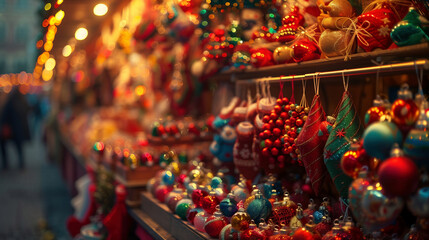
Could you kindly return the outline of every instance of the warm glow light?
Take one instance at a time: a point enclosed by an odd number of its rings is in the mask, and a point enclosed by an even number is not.
[[[53,74],[53,71],[51,70],[44,69],[42,72],[42,78],[44,81],[48,81],[52,78]]]
[[[48,52],[51,51],[53,46],[53,42],[51,41],[47,41],[44,45],[44,50]]]
[[[62,51],[62,55],[65,57],[67,57],[71,55],[72,51],[72,47],[70,45],[66,45],[63,49]]]
[[[36,44],[36,47],[39,49],[43,46],[44,42],[43,44],[43,40],[39,40]]]
[[[62,10],[58,11],[55,15],[55,19],[56,17],[57,22],[61,22],[63,19],[65,15],[64,11]]]
[[[53,70],[55,68],[56,62],[54,58],[50,58],[46,61],[45,65],[45,69],[48,70]]]
[[[56,18],[54,16],[50,16],[48,19],[49,23],[49,25],[55,25],[56,22]]]
[[[51,41],[52,42],[53,41],[55,37],[55,33],[51,31],[48,31],[46,35],[46,39],[47,41]]]
[[[78,28],[75,33],[75,38],[78,40],[82,40],[86,39],[87,35],[88,37],[88,32],[86,28],[80,27],[82,28]]]
[[[101,16],[105,15],[108,11],[108,9],[107,5],[106,5],[102,3],[98,4],[93,8],[93,13],[97,16]]]
[[[136,87],[135,90],[136,95],[141,96],[145,94],[146,90],[146,88],[144,86],[140,85]]]
[[[61,5],[63,2],[63,0],[57,0],[57,5]]]
[[[51,3],[47,3],[44,7],[45,11],[47,11],[51,9]]]

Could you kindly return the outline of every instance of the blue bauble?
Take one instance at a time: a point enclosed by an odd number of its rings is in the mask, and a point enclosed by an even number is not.
[[[224,216],[228,217],[232,217],[238,210],[237,202],[232,198],[228,197],[221,201],[219,205],[220,209],[220,210]]]
[[[319,209],[319,211],[315,211],[313,214],[313,220],[315,224],[317,224],[321,222],[324,215],[322,210],[321,212]]]
[[[221,186],[223,182],[221,178],[216,176],[217,177],[213,177],[210,184],[213,189],[218,187],[222,187]]]
[[[404,142],[404,146],[403,150],[406,155],[413,159],[416,164],[420,167],[425,167],[429,168],[429,131],[422,129],[412,129],[409,133],[407,137]]]
[[[364,132],[363,137],[363,146],[366,151],[368,155],[382,160],[386,159],[390,157],[390,152],[392,148],[395,143],[401,145],[402,141],[402,134],[398,127],[394,123],[388,122],[375,122],[367,127]]]
[[[269,200],[265,198],[260,195],[259,196],[257,195],[253,201],[249,204],[246,210],[247,212],[254,221],[258,224],[261,219],[267,219],[270,214],[271,214],[272,206]]]
[[[165,171],[163,175],[162,176],[162,182],[166,185],[170,186],[174,184],[175,180],[175,178],[174,174],[170,171]]]
[[[416,216],[422,218],[429,218],[429,187],[426,187],[419,189],[413,196],[409,197],[408,202],[407,200],[407,205],[410,211]]]

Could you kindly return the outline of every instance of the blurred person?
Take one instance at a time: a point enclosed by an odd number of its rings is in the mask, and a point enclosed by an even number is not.
[[[0,112],[0,126],[1,132],[0,143],[2,162],[2,169],[8,169],[9,167],[8,157],[6,144],[10,139],[14,144],[18,154],[19,168],[22,169],[25,167],[25,163],[23,149],[23,145],[25,141],[30,140],[30,133],[28,123],[27,115],[29,108],[28,104],[24,96],[19,92],[18,88],[14,88],[8,95],[6,100]]]

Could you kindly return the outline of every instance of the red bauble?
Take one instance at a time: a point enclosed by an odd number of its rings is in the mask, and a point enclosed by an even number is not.
[[[161,185],[159,186],[158,186],[155,192],[155,196],[160,202],[164,203],[166,198],[167,194],[172,191],[173,188],[165,185]]]
[[[300,228],[302,229],[299,229],[293,234],[291,239],[294,240],[320,240],[321,238],[319,234],[315,234],[309,231],[304,228]]]
[[[403,155],[398,157],[392,157],[382,162],[378,170],[379,180],[385,194],[389,196],[394,196],[407,197],[416,190],[418,185],[419,179],[419,172],[417,167],[413,161]]]
[[[365,115],[364,122],[365,127],[366,127],[372,123],[375,122],[379,121],[386,112],[386,111],[385,107],[381,106],[373,106],[367,111]]]
[[[294,43],[292,47],[294,52],[293,57],[294,61],[297,62],[307,61],[316,59],[320,59],[321,55],[321,51],[318,45],[314,42],[306,38],[303,38]]]
[[[412,99],[398,99],[392,104],[391,109],[392,119],[399,127],[402,131],[406,131],[410,130],[418,119],[419,115],[419,111],[417,106]]]
[[[198,213],[203,211],[203,209],[201,208],[197,208],[191,207],[188,209],[187,216],[187,220],[193,225],[194,225],[194,221],[195,217]]]
[[[258,49],[250,51],[252,52],[251,57],[251,62],[253,66],[257,68],[262,67],[274,65],[273,54],[270,50],[264,48],[260,48]]]
[[[356,178],[359,172],[363,166],[364,165],[361,161],[361,154],[360,150],[358,150],[352,149],[354,150],[350,150],[345,153],[344,154],[341,160],[341,167],[344,173],[353,178]]]
[[[209,195],[207,191],[200,189],[196,189],[192,192],[191,197],[191,198],[193,202],[197,208],[201,208],[202,206],[202,200],[204,197]]]
[[[201,201],[202,208],[207,212],[207,213],[212,214],[216,211],[216,206],[219,205],[220,201],[219,200],[216,196],[212,195],[208,195],[204,197],[203,197]]]
[[[205,223],[204,228],[205,232],[214,238],[218,238],[221,231],[228,223],[228,219],[225,217],[219,212],[220,214],[220,216],[216,214],[212,216],[208,217]]]
[[[266,240],[267,238],[267,237],[264,232],[259,229],[260,228],[256,228],[250,229],[250,228],[241,233],[240,238],[240,240]]]

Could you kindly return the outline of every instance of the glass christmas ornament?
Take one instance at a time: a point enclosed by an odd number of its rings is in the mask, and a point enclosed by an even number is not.
[[[255,198],[254,200],[250,202],[249,206],[246,209],[247,212],[253,220],[257,223],[259,223],[260,219],[267,219],[270,214],[271,214],[272,206],[269,200],[263,197],[261,193],[260,192],[256,193]]]
[[[204,228],[205,232],[209,235],[214,238],[218,238],[221,231],[229,222],[227,218],[223,216],[219,209],[219,205],[218,207],[217,205],[216,210],[212,216],[208,217],[205,223]]]
[[[242,208],[240,208],[231,218],[231,224],[234,230],[239,231],[243,231],[247,229],[252,220],[249,214]]]
[[[233,194],[231,193],[229,193],[226,198],[221,201],[219,205],[220,207],[220,211],[223,212],[221,213],[227,217],[232,217],[238,210],[237,202],[236,201]]]

